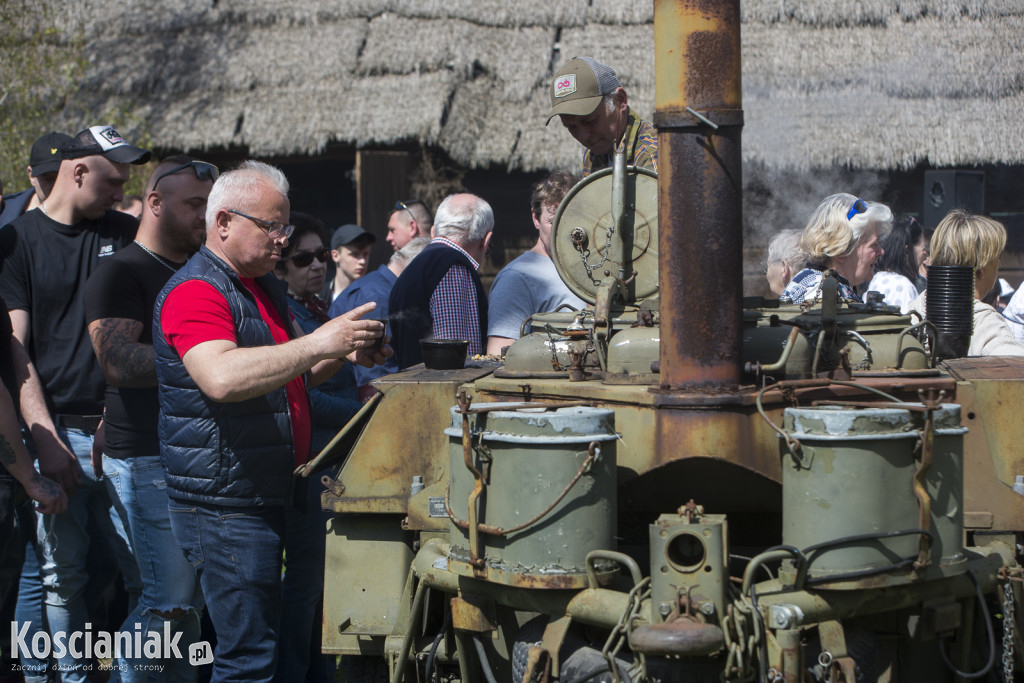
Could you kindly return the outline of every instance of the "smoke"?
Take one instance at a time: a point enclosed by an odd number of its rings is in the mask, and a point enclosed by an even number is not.
[[[743,189],[744,295],[770,295],[760,264],[767,252],[767,244],[776,233],[789,228],[803,229],[812,212],[825,197],[838,192],[846,192],[869,201],[884,202],[884,195],[889,181],[886,173],[838,168],[818,169],[809,171],[777,170],[755,162],[745,162]]]

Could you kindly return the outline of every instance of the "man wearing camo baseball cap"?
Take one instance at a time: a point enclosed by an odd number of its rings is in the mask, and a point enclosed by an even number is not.
[[[624,145],[628,165],[634,165],[657,171],[657,132],[653,125],[628,106],[628,97],[614,70],[590,57],[575,57],[561,67],[553,80],[550,93],[551,105],[547,122],[556,116],[575,139],[587,148],[584,154],[582,172],[584,176],[611,165],[612,158],[616,145],[621,141]]]

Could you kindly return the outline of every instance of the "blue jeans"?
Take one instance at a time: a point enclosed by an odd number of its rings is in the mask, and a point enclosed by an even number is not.
[[[90,542],[89,522],[96,525],[103,540],[112,546],[116,560],[121,570],[132,609],[142,590],[137,566],[126,541],[127,533],[115,512],[103,482],[95,477],[90,460],[93,435],[80,430],[58,427],[58,434],[78,459],[84,473],[76,494],[70,497],[68,510],[59,514],[38,515],[37,535],[41,554],[41,572],[49,633],[83,631],[89,618],[84,594],[89,577],[87,559]],[[76,660],[69,652],[57,661],[64,683],[83,683],[94,664],[84,659]]]
[[[43,593],[37,549],[35,529],[37,515],[31,508],[24,512],[24,524],[32,523],[31,536],[26,540],[25,557],[19,584],[18,597],[15,613],[15,620],[17,627],[26,622],[32,624],[26,634],[26,642],[31,642],[31,638],[38,632],[47,631],[43,602]],[[46,683],[49,677],[49,662],[35,657],[29,647],[29,652],[21,653],[20,660],[26,683]]]
[[[164,473],[159,456],[143,456],[120,460],[103,455],[103,465],[106,484],[116,510],[127,528],[131,548],[139,568],[142,582],[142,593],[134,610],[129,614],[120,630],[124,632],[142,631],[141,641],[145,641],[148,633],[164,634],[164,622],[169,622],[170,634],[183,634],[177,642],[182,658],[148,659],[140,656],[133,660],[118,658],[121,680],[125,683],[136,683],[149,681],[190,682],[196,679],[196,669],[188,662],[188,646],[200,639],[200,622],[203,600],[195,570],[185,558],[171,531]],[[152,670],[142,665],[160,665],[162,670]]]
[[[281,607],[281,555],[285,530],[285,508],[230,508],[201,506],[172,500],[168,506],[174,536],[188,560],[197,571],[209,614],[217,636],[211,683],[234,681],[270,682],[276,666],[276,647]]]
[[[296,681],[311,683],[330,683],[334,680],[333,669],[333,657],[320,654],[320,642],[326,535],[326,527],[331,515],[321,509],[320,494],[323,488],[318,479],[300,481],[305,486],[308,511],[304,512],[293,507],[285,508],[286,532],[282,589],[282,603],[288,607],[282,613],[278,654],[278,665],[274,680],[280,683],[290,683]]]

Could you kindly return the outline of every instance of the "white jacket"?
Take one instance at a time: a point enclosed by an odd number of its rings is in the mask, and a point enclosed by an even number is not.
[[[1024,356],[1024,344],[1017,340],[1003,316],[991,306],[975,299],[973,313],[973,330],[967,356]],[[925,318],[927,291],[920,294],[910,305],[910,311],[916,323]]]

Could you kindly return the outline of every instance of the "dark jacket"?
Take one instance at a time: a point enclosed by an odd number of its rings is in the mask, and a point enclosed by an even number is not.
[[[441,280],[456,263],[462,264],[469,272],[473,280],[476,297],[482,348],[486,348],[488,311],[486,298],[477,270],[466,256],[456,249],[438,242],[430,244],[407,265],[392,289],[389,301],[389,320],[393,338],[392,343],[399,369],[403,369],[422,362],[422,352],[419,341],[433,336],[433,318],[430,311],[430,299]]]
[[[0,227],[4,226],[12,222],[24,213],[35,191],[32,187],[20,192],[4,195],[5,207],[2,213],[0,211]]]
[[[160,399],[159,438],[169,497],[180,502],[193,502],[230,507],[277,506],[290,503],[293,486],[294,449],[286,390],[282,386],[261,397],[239,402],[216,402],[203,395],[188,373],[181,359],[166,341],[161,331],[160,320],[163,305],[170,291],[186,280],[199,279],[209,283],[225,295],[236,329],[238,347],[270,346],[276,343],[260,314],[256,300],[232,269],[204,246],[168,283],[157,298],[154,313],[154,347]],[[285,284],[271,273],[257,279],[257,284],[267,292],[285,322],[290,321]]]

